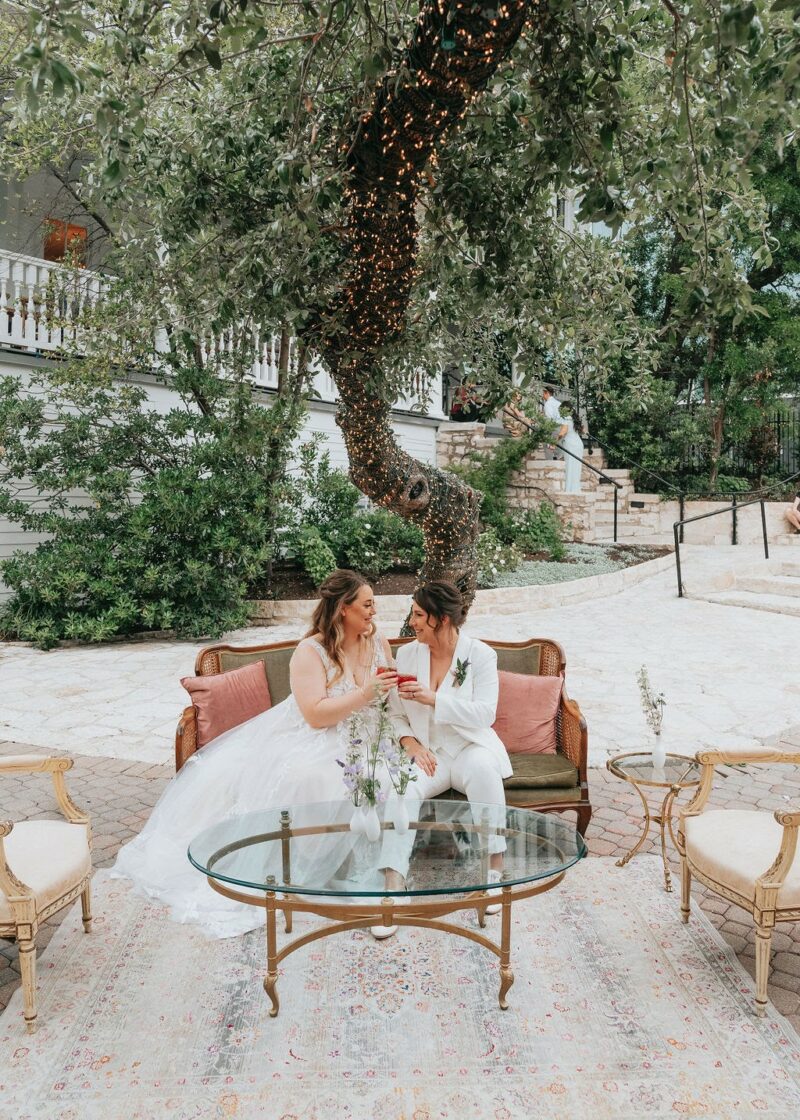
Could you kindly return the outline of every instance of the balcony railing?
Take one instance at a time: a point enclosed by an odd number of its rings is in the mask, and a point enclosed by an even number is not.
[[[90,332],[81,324],[102,297],[105,283],[102,276],[89,270],[77,269],[0,249],[0,348],[48,356],[60,351],[67,353],[88,353],[91,347]],[[255,354],[251,374],[254,384],[263,389],[277,389],[279,381],[280,336],[274,333],[255,340]],[[321,401],[334,402],[338,396],[334,381],[319,359],[314,357],[310,362],[315,394]],[[206,339],[201,349],[204,358],[216,357],[224,369],[226,354],[233,354],[235,346],[232,333],[228,332],[219,337]],[[395,402],[395,407],[404,410],[418,409],[424,390],[423,374],[415,374],[406,393]],[[441,418],[441,378],[436,376],[431,383],[429,415]],[[289,371],[297,372],[297,342],[291,338],[289,346]],[[156,332],[156,349],[167,348],[167,333],[162,328]]]

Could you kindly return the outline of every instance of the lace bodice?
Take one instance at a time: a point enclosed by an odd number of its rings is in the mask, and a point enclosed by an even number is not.
[[[329,697],[340,696],[358,687],[353,679],[343,675],[338,675],[338,670],[322,644],[312,637],[302,639],[301,644],[310,645],[317,653],[322,661],[326,671],[327,682],[327,693]],[[370,663],[367,670],[367,676],[373,676],[378,668],[387,664],[386,658],[380,634],[376,631],[372,638],[372,654]]]

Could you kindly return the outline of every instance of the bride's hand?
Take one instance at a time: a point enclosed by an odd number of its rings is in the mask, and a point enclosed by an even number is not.
[[[383,667],[371,677],[368,677],[363,687],[363,691],[371,698],[377,697],[382,698],[386,696],[391,689],[397,685],[398,679],[397,670],[393,667]]]

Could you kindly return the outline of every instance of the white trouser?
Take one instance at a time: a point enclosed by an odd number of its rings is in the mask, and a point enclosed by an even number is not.
[[[499,811],[490,815],[489,824],[497,829],[505,826],[505,791],[495,758],[487,747],[477,744],[468,744],[455,756],[436,754],[436,770],[432,777],[418,770],[417,780],[408,786],[407,797],[422,800],[432,799],[451,788],[465,794],[469,802],[497,806]],[[406,875],[415,833],[410,831],[404,838],[389,830],[384,835],[380,866],[390,868]],[[489,837],[488,848],[491,855],[506,851],[505,837],[494,834]],[[480,825],[481,810],[473,814],[473,823]]]

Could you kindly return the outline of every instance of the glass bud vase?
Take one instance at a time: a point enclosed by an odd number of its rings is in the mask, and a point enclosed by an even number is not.
[[[409,813],[406,798],[406,793],[401,794],[397,794],[391,805],[393,823],[397,834],[404,835],[409,831]]]
[[[661,732],[659,730],[655,735],[651,753],[652,755],[652,764],[655,769],[663,769],[666,761],[666,746],[662,740]]]
[[[381,832],[381,826],[379,817],[375,805],[371,805],[365,812],[365,823],[364,832],[368,841],[374,842],[379,839]]]
[[[366,808],[362,805],[357,805],[354,809],[350,822],[350,831],[357,834],[364,833],[366,828]]]

